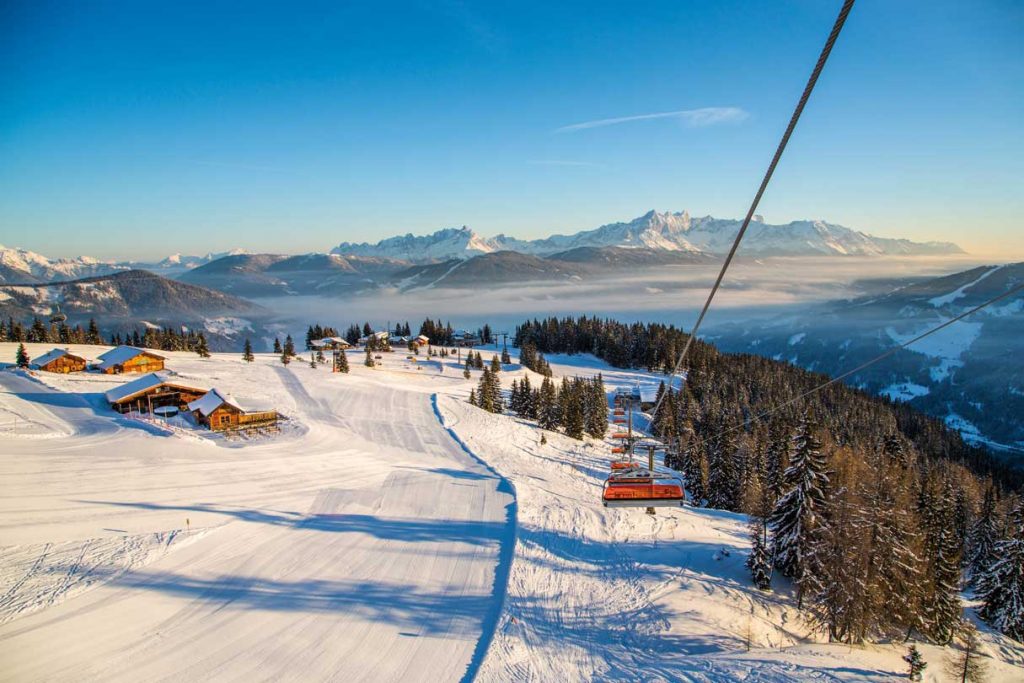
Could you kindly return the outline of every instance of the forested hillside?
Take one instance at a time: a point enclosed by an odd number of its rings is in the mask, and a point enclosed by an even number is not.
[[[996,462],[986,450],[970,446],[940,421],[906,407],[837,383],[799,400],[793,400],[829,379],[787,364],[747,354],[724,354],[696,340],[688,357],[686,381],[680,390],[666,394],[651,429],[671,445],[665,463],[685,473],[688,494],[697,505],[749,513],[753,521],[751,570],[758,587],[770,588],[774,571],[794,581],[801,605],[832,639],[853,642],[915,632],[944,645],[961,631],[961,579],[976,587],[985,619],[1016,639],[1024,636],[1023,586],[1015,562],[1024,562],[1024,521],[1019,494],[1021,474]],[[617,366],[663,371],[672,367],[687,336],[675,327],[580,318],[528,321],[517,327],[515,341],[527,358],[539,353],[591,353]]]

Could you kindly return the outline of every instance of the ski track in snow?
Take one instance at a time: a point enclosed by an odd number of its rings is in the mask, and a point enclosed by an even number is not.
[[[622,680],[711,682],[888,681],[903,670],[901,646],[829,646],[807,632],[784,583],[768,594],[753,590],[744,567],[748,535],[744,516],[712,510],[606,510],[599,501],[609,444],[551,434],[543,447],[535,425],[472,408],[464,400],[480,374],[465,382],[455,359],[412,367],[402,353],[384,354],[384,367],[365,369],[354,356],[351,375],[338,375],[297,362],[286,368],[268,353],[247,366],[236,356],[171,353],[169,365],[182,380],[218,386],[241,397],[270,398],[289,419],[280,436],[232,443],[206,435],[164,430],[114,414],[102,404],[101,393],[124,378],[0,373],[0,410],[30,417],[37,431],[64,437],[5,439],[0,454],[0,680],[111,681],[125,680],[552,681]],[[603,374],[607,387],[657,388],[661,375],[612,369],[591,356],[548,355],[557,376]],[[1019,679],[1024,649],[985,630],[992,681]],[[944,650],[922,644],[931,671],[941,671]],[[505,386],[528,371],[515,364],[500,374]]]

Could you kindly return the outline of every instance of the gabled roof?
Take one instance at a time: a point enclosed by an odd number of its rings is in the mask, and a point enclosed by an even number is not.
[[[192,389],[202,392],[202,388],[191,387],[172,381],[169,375],[163,372],[156,372],[147,374],[107,391],[105,395],[108,402],[115,403],[123,401],[162,385]]]
[[[322,347],[330,345],[335,345],[352,346],[345,338],[339,337],[324,337],[326,338],[310,341],[311,345],[315,347]]]
[[[40,367],[44,366],[58,359],[66,356],[67,357],[85,362],[85,359],[72,353],[65,349],[59,349],[55,348],[32,361],[32,365]]]
[[[258,412],[272,409],[240,402],[229,394],[214,387],[201,397],[189,403],[188,407],[190,411],[198,411],[206,418],[222,405],[226,404],[242,412]]]
[[[166,359],[162,356],[156,354],[149,350],[136,347],[122,345],[108,351],[98,357],[99,362],[96,366],[100,369],[106,369],[115,365],[119,365],[140,355],[147,355],[162,360]]]

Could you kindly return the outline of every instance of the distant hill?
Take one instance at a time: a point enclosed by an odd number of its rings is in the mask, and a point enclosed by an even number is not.
[[[227,256],[195,268],[179,276],[181,281],[248,297],[270,297],[303,294],[329,294],[374,286],[396,272],[408,267],[408,263],[381,259],[316,253],[294,256],[263,254],[252,254]]]
[[[850,378],[849,382],[944,419],[971,440],[992,442],[1024,453],[1024,362],[1024,293],[1018,293],[903,350]],[[835,375],[855,367],[878,354],[1024,282],[1024,263],[985,266],[908,285],[888,294],[826,304],[765,321],[720,325],[707,333],[724,350],[745,351],[797,364],[810,369]]]
[[[0,316],[25,321],[40,316],[45,322],[58,305],[67,318],[67,325],[86,324],[90,318],[95,319],[105,334],[115,331],[132,331],[149,326],[186,326],[208,330],[213,348],[223,347],[215,342],[233,337],[234,333],[246,328],[254,330],[255,321],[268,313],[262,307],[228,294],[168,279],[145,271],[134,270],[52,284],[14,285],[0,285]]]

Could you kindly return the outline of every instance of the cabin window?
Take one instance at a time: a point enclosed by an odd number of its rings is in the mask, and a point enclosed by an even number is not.
[[[219,419],[220,419],[220,424],[225,425],[229,423],[229,416],[227,415],[221,415]]]

